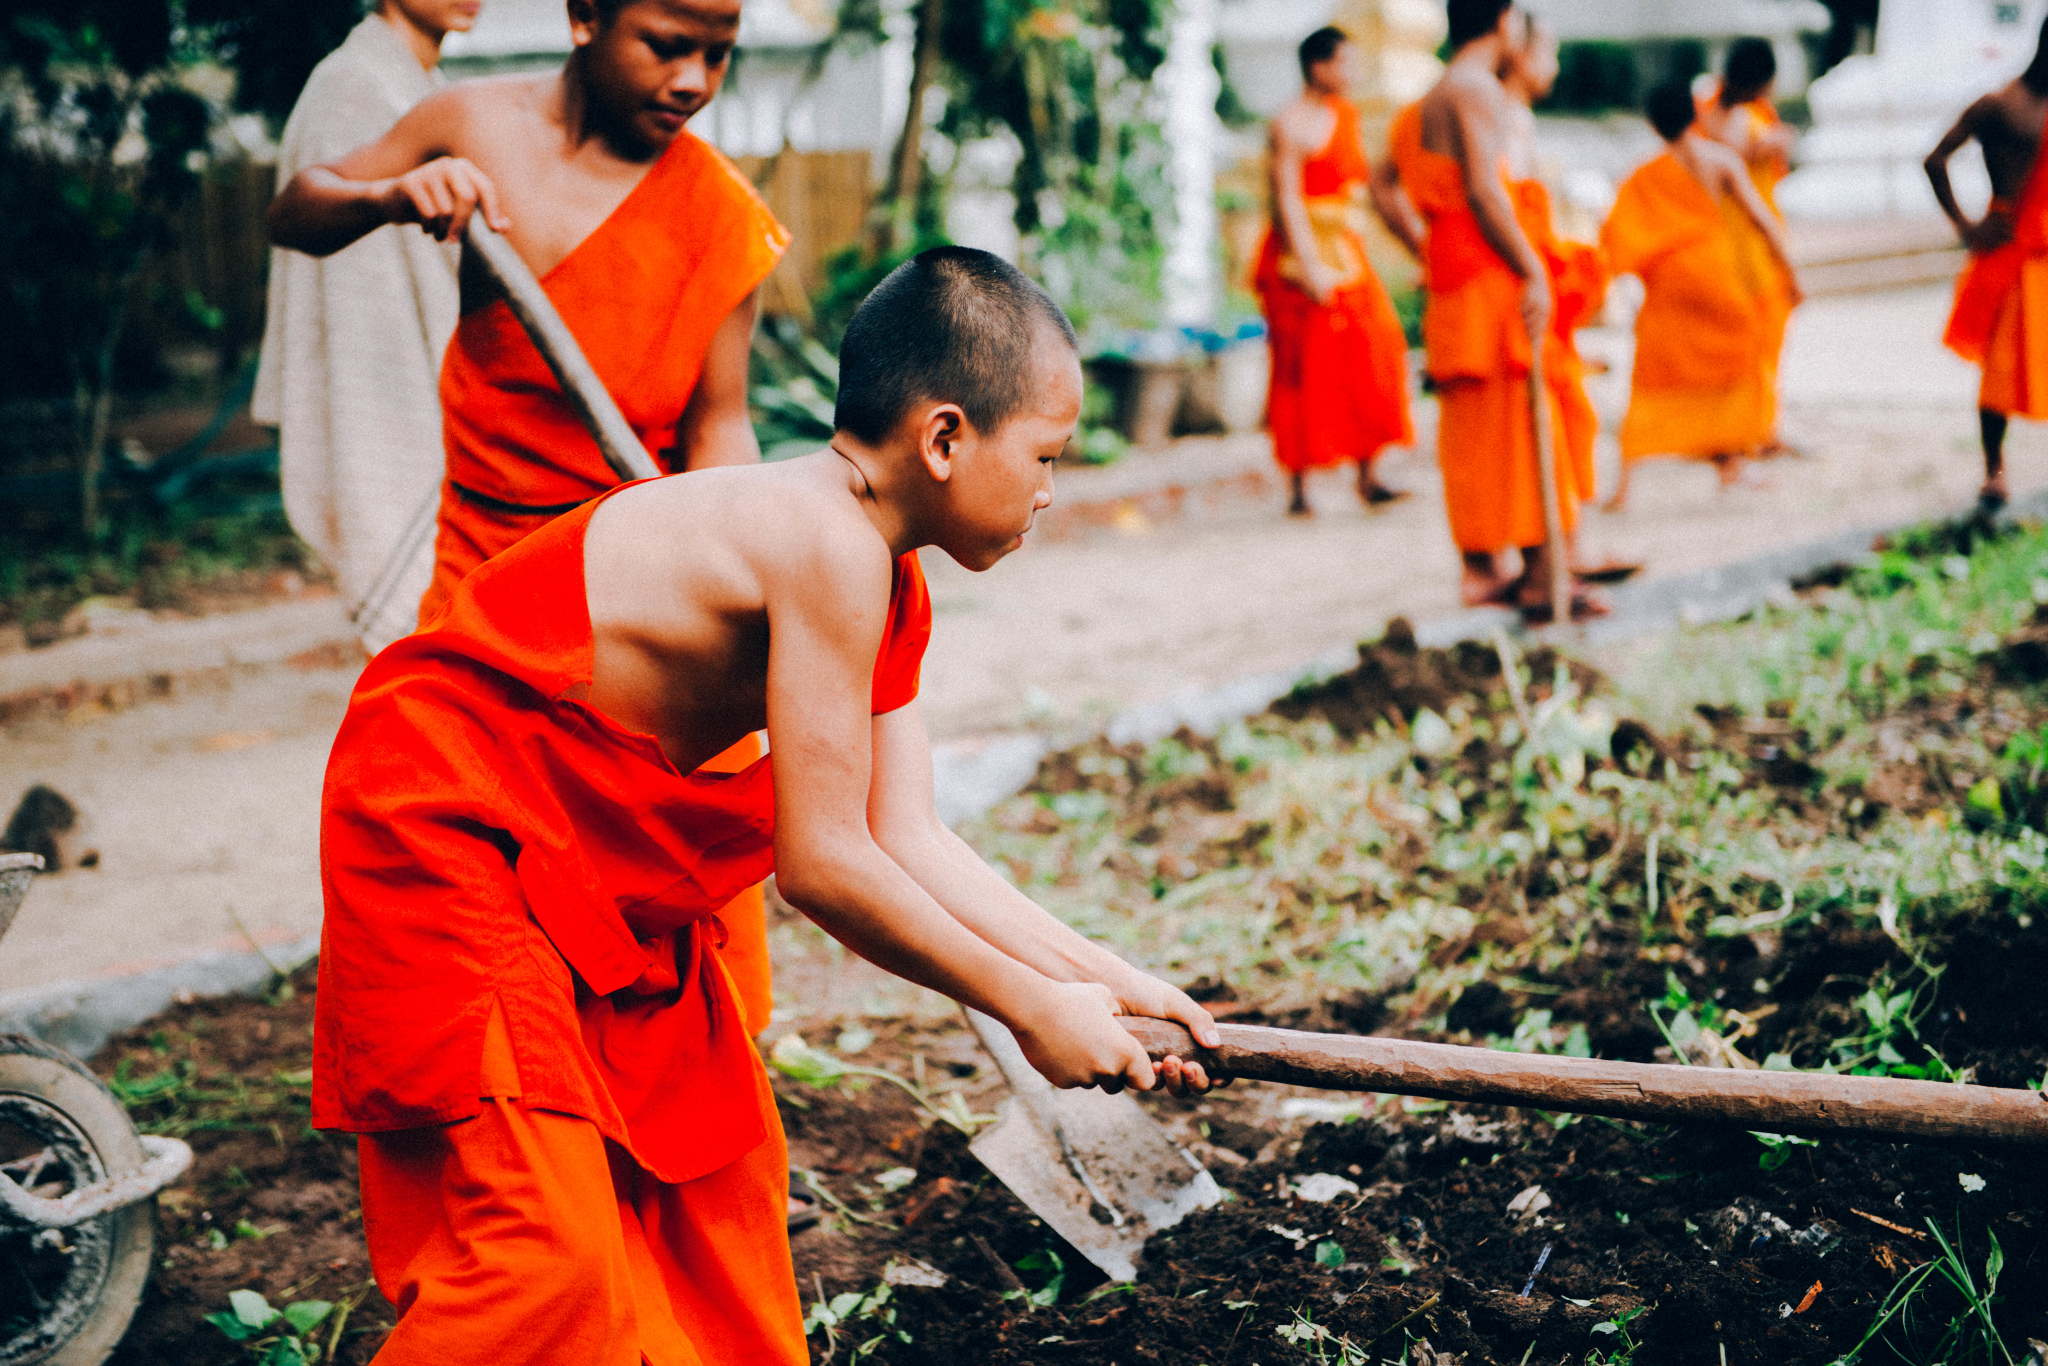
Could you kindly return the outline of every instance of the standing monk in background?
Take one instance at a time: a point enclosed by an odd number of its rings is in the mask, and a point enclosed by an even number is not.
[[[1978,410],[1986,473],[1979,500],[1986,512],[1995,511],[2009,500],[2002,452],[2010,417],[2048,418],[2048,179],[2040,175],[2040,150],[2048,116],[2048,20],[2044,22],[2038,49],[2028,69],[2017,79],[1972,104],[1927,157],[1926,166],[1936,197],[1973,255],[1960,279],[1944,341],[1953,351],[1983,366]],[[1972,138],[1980,144],[1994,196],[1983,218],[1972,223],[1957,204],[1947,171],[1948,159]]]
[[[443,355],[458,318],[457,250],[410,228],[389,225],[324,260],[280,250],[272,251],[265,328],[252,412],[257,421],[279,427],[282,493],[292,528],[329,564],[363,645],[371,654],[411,631],[432,571],[431,529],[444,460],[438,387]],[[444,84],[437,65],[444,36],[473,26],[482,0],[384,0],[314,69],[285,126],[276,169],[281,183],[314,163],[333,160],[387,132],[405,113]]]
[[[722,155],[684,129],[722,84],[739,28],[740,0],[567,0],[574,50],[559,73],[472,80],[427,100],[374,143],[294,176],[269,212],[274,242],[318,255],[333,253],[387,223],[419,223],[443,241],[458,241],[472,212],[483,212],[532,269],[651,456],[670,471],[758,462],[745,394],[757,292],[788,240],[749,183]],[[479,268],[464,262],[463,313],[442,376],[447,452],[433,579],[419,613],[428,624],[462,578],[482,562],[619,482],[515,317]],[[756,887],[720,911],[729,939],[726,955],[750,1034],[765,1028],[772,1005],[762,894]],[[760,757],[758,740],[748,739],[702,765],[705,772],[739,772]]]
[[[1775,424],[1775,367],[1766,360],[1775,337],[1782,336],[1781,311],[1802,298],[1777,219],[1764,204],[1738,154],[1694,131],[1695,107],[1689,87],[1674,83],[1654,89],[1647,102],[1650,121],[1669,147],[1623,182],[1601,234],[1609,264],[1616,274],[1636,274],[1645,284],[1645,299],[1636,321],[1637,344],[1628,411],[1621,429],[1622,479],[1611,506],[1624,504],[1633,462],[1658,454],[1712,460],[1725,487],[1743,483],[1744,463],[1770,440]]]
[[[1406,339],[1388,295],[1369,264],[1358,220],[1371,167],[1362,144],[1359,109],[1347,98],[1355,55],[1341,30],[1327,26],[1309,35],[1298,48],[1305,92],[1278,112],[1270,127],[1274,224],[1262,246],[1254,277],[1268,325],[1272,364],[1268,417],[1276,458],[1291,478],[1290,515],[1309,515],[1304,485],[1306,470],[1355,462],[1358,493],[1369,506],[1402,497],[1377,481],[1371,462],[1385,446],[1413,442],[1407,399]]]
[[[1777,67],[1774,49],[1765,38],[1747,37],[1732,44],[1724,64],[1724,73],[1711,97],[1698,103],[1696,126],[1703,135],[1733,148],[1742,158],[1762,200],[1782,224],[1782,215],[1775,204],[1775,188],[1790,170],[1789,156],[1797,136],[1781,121],[1772,98]],[[1771,391],[1775,397],[1779,362],[1792,306],[1782,291],[1768,291],[1764,300],[1768,308],[1765,359]],[[1763,449],[1766,455],[1788,451],[1774,428]]]
[[[1390,132],[1390,156],[1395,160],[1402,189],[1426,225],[1425,277],[1430,297],[1423,325],[1430,374],[1437,384],[1441,413],[1438,444],[1452,534],[1464,560],[1460,595],[1468,604],[1511,600],[1535,620],[1548,613],[1549,564],[1530,388],[1533,344],[1542,344],[1551,429],[1568,443],[1564,402],[1574,386],[1555,336],[1550,268],[1536,243],[1550,239],[1547,196],[1509,181],[1509,139],[1521,113],[1499,79],[1515,49],[1521,21],[1506,0],[1451,0],[1448,9],[1452,59],[1442,79]],[[1559,510],[1569,537],[1583,497],[1570,458],[1557,460]],[[1511,580],[1503,573],[1498,557],[1511,546],[1522,551],[1523,574]],[[1582,590],[1574,592],[1575,615],[1605,612],[1597,597]]]

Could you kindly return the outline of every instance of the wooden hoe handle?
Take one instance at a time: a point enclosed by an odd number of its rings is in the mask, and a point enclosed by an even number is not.
[[[1824,1135],[1858,1135],[1902,1140],[2048,1144],[2048,1093],[1936,1082],[1807,1073],[1628,1063],[1530,1055],[1476,1047],[1221,1024],[1222,1047],[1202,1050],[1181,1025],[1152,1018],[1123,1017],[1120,1021],[1155,1060],[1170,1054],[1201,1062],[1210,1074],[1328,1089],[1416,1096],[1652,1121],[1730,1125],[1756,1130]]]
[[[608,465],[623,482],[656,477],[660,472],[542,287],[512,245],[488,226],[480,212],[471,215],[465,237],[466,246],[504,291],[509,306],[560,383],[564,395],[592,435]]]

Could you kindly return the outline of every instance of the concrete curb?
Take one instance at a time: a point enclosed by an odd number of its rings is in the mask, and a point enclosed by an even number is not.
[[[273,976],[273,964],[294,968],[317,956],[320,935],[315,933],[268,950],[266,955],[216,951],[163,967],[119,976],[65,981],[0,994],[0,1032],[30,1035],[85,1059],[98,1052],[112,1036],[133,1028],[183,999],[253,992],[267,985]]]
[[[1883,525],[1839,534],[1728,565],[1622,586],[1613,592],[1614,614],[1590,625],[1525,631],[1516,613],[1500,607],[1459,611],[1415,625],[1418,644],[1441,648],[1465,639],[1487,639],[1496,629],[1554,644],[1607,644],[1678,626],[1732,620],[1764,604],[1791,599],[1790,579],[1867,555],[1875,539],[1903,528]],[[297,965],[317,954],[317,933],[283,946],[268,956],[214,952],[174,965],[125,976],[67,981],[0,994],[0,1031],[29,1034],[88,1058],[112,1036],[145,1021],[181,998],[255,991],[271,980],[272,963]],[[1046,753],[1087,737],[1002,731],[934,746],[935,799],[942,818],[953,826],[978,817],[1026,786]],[[1100,733],[1114,744],[1149,743],[1186,726],[1203,735],[1262,710],[1305,678],[1327,676],[1351,667],[1356,653],[1347,648],[1328,652],[1291,674],[1262,673],[1131,709],[1113,718]],[[2001,514],[2001,522],[2048,517],[2048,492],[2023,499]]]

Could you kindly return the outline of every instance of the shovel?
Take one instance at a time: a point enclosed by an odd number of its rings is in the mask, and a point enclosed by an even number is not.
[[[998,1122],[971,1141],[969,1150],[1033,1212],[1113,1281],[1134,1281],[1143,1247],[1150,1235],[1173,1226],[1193,1212],[1219,1203],[1223,1197],[1215,1181],[1195,1159],[1176,1145],[1129,1093],[1056,1089],[1027,1061],[1010,1030],[994,1018],[966,1008],[968,1021],[1013,1092],[1000,1106]]]
[[[1900,1079],[1539,1057],[1482,1048],[1359,1036],[1327,1035],[1254,1026],[1220,1025],[1221,1047],[1203,1050],[1177,1023],[1126,1017],[1120,1021],[1156,1060],[1170,1053],[1202,1064],[1212,1078],[1228,1076],[1328,1089],[1406,1095],[1661,1122],[1722,1124],[1780,1133],[1865,1137],[1909,1141],[2048,1145],[2048,1092]]]

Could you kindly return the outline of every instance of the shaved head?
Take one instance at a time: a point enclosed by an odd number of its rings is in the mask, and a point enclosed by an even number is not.
[[[977,432],[992,433],[1028,404],[1038,373],[1033,354],[1049,343],[1077,349],[1077,336],[1063,311],[1038,285],[1000,257],[971,248],[948,246],[929,249],[895,269],[868,297],[847,327],[842,343],[835,426],[867,444],[882,444],[918,403],[956,403]]]

